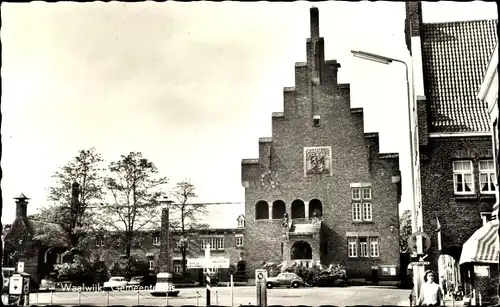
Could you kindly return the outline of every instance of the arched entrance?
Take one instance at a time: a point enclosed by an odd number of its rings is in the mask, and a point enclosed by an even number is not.
[[[312,259],[312,249],[309,243],[302,241],[298,241],[293,244],[290,250],[290,258],[291,260],[302,259]]]

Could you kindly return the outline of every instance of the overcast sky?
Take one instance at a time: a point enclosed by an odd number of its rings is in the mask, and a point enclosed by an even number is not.
[[[351,84],[352,107],[365,107],[365,132],[381,132],[381,144],[383,152],[399,152],[407,158],[406,94],[404,66],[395,64],[387,66],[352,58],[350,50],[362,50],[407,60],[408,56],[404,39],[404,2],[309,2],[276,3],[200,2],[182,3],[169,1],[164,3],[102,3],[1,3],[2,77],[2,196],[4,200],[2,221],[11,223],[15,214],[14,197],[22,192],[30,198],[29,214],[47,202],[47,192],[52,183],[51,175],[75,156],[79,150],[94,146],[108,163],[131,151],[139,151],[158,166],[160,174],[168,177],[173,184],[188,177],[196,186],[200,202],[244,202],[244,190],[241,185],[241,158],[258,158],[258,138],[271,136],[271,113],[283,111],[283,86],[294,86],[294,63],[305,61],[305,45],[309,32],[309,8],[314,4],[320,11],[320,35],[325,38],[326,58],[340,61],[339,82]],[[497,18],[496,3],[477,2],[454,2],[423,3],[424,23]],[[408,173],[408,162],[402,157],[403,182]],[[402,208],[409,208],[408,198],[403,195]]]

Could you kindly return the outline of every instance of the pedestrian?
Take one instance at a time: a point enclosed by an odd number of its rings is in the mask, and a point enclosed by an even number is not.
[[[443,296],[441,288],[439,284],[435,283],[435,279],[436,275],[432,270],[426,270],[424,276],[424,282],[421,286],[419,299],[417,304],[420,306],[444,306]]]

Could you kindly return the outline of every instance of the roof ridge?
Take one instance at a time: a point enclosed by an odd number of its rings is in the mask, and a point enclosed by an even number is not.
[[[424,27],[426,25],[433,25],[450,24],[459,24],[477,22],[489,22],[493,21],[498,22],[498,19],[474,19],[472,20],[453,21],[441,22],[427,22],[423,23]]]

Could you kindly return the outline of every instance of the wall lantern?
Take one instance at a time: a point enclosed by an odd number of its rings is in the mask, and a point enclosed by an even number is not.
[[[314,125],[315,127],[319,127],[320,125],[320,115],[314,115],[313,118]]]

